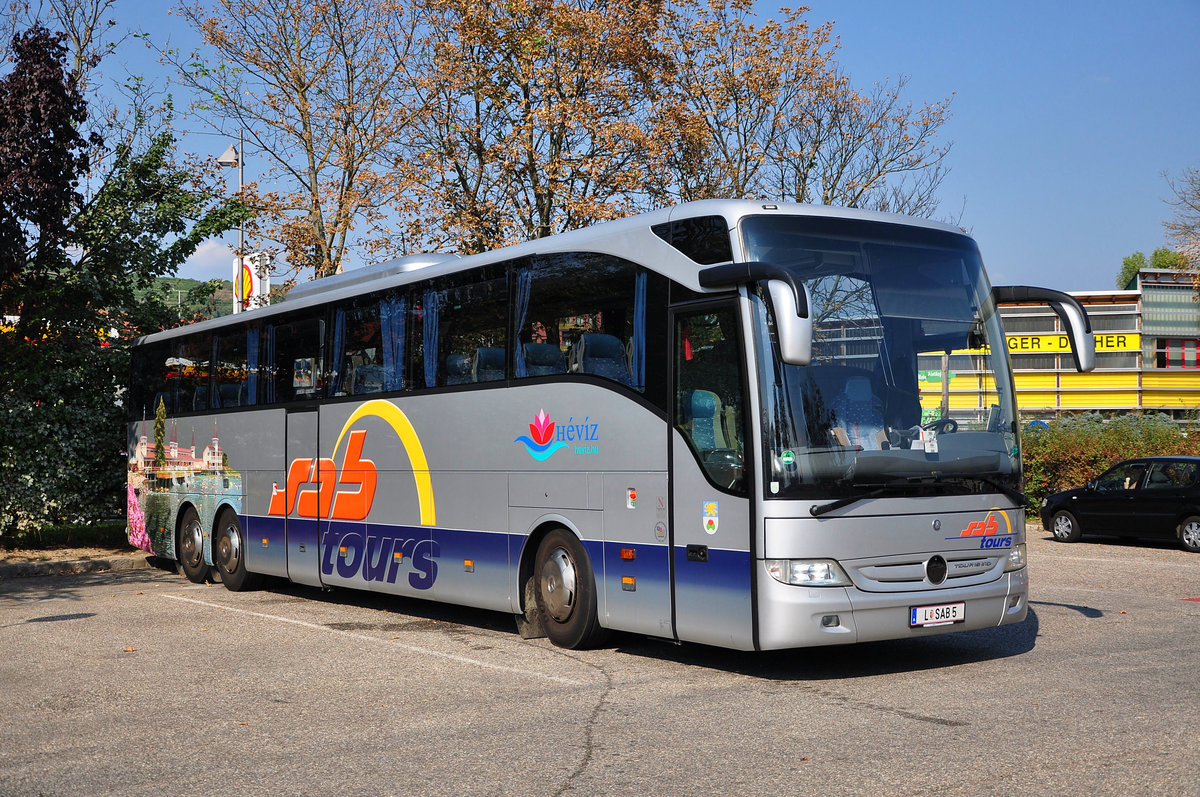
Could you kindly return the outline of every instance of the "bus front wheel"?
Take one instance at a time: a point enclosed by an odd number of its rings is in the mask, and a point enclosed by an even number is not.
[[[245,545],[240,522],[236,514],[229,509],[224,509],[220,515],[213,543],[213,561],[226,588],[232,591],[244,591],[256,589],[261,579],[259,574],[248,572],[245,567]]]
[[[536,583],[535,595],[544,630],[551,642],[558,646],[571,649],[584,649],[601,644],[607,635],[599,624],[597,614],[597,595],[593,571],[582,544],[573,534],[564,529],[559,528],[551,531],[541,542],[537,550],[534,572]]]
[[[203,530],[196,510],[189,506],[183,515],[176,545],[177,556],[183,573],[191,582],[199,584],[205,583],[209,574],[209,566],[204,562],[203,539]]]

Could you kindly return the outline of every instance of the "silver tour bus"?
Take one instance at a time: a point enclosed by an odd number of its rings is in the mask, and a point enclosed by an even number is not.
[[[1092,368],[1094,349],[1086,314],[1071,297],[1051,290],[990,286],[974,241],[956,228],[923,220],[860,211],[745,201],[690,203],[478,255],[417,255],[301,285],[277,305],[150,335],[135,347],[128,424],[130,536],[198,583],[215,572],[229,590],[253,589],[266,575],[316,587],[354,588],[512,612],[522,633],[573,648],[595,646],[614,630],[751,651],[914,637],[1017,623],[1026,618],[1028,589],[1020,445],[1012,376],[997,304],[1047,301],[1059,313],[1081,371]],[[965,365],[972,374],[976,407],[960,406],[929,386]]]

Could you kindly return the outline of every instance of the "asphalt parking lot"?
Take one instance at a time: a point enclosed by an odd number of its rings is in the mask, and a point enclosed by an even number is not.
[[[1200,656],[1200,558],[1165,543],[1092,540],[1065,546],[1031,530],[1031,614],[1022,626],[860,646],[751,654],[624,636],[598,651],[562,651],[541,640],[521,640],[505,615],[341,591],[328,593],[285,585],[240,595],[157,570],[18,579],[0,583],[0,712],[0,794],[536,794],[868,793],[873,794],[1200,794],[1200,701],[1194,675]]]

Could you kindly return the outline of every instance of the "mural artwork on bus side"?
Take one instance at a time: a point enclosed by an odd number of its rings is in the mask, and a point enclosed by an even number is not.
[[[228,459],[220,444],[215,422],[211,442],[198,453],[193,428],[191,446],[185,447],[178,443],[178,423],[171,422],[168,442],[165,413],[159,412],[154,421],[154,442],[150,442],[144,419],[138,441],[130,458],[127,493],[128,509],[128,536],[131,544],[161,557],[174,557],[174,520],[184,499],[194,503],[202,516],[212,516],[220,500],[228,500],[240,513],[243,492],[241,474],[229,466]]]

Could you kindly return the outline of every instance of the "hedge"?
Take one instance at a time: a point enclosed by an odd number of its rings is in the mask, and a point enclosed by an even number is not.
[[[1117,462],[1134,457],[1164,455],[1200,455],[1200,432],[1190,433],[1165,415],[1123,415],[1106,418],[1095,412],[1052,422],[1045,426],[1026,430],[1022,437],[1025,486],[1029,510],[1034,518],[1043,497],[1058,491],[1081,486]]]

